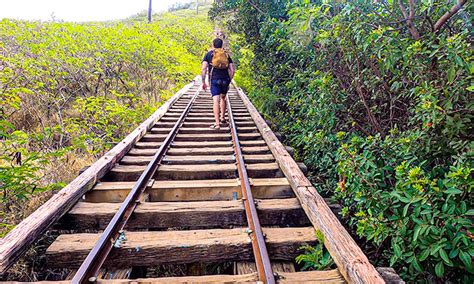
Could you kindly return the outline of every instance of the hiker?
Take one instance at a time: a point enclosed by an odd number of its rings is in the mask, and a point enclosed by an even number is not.
[[[221,124],[225,124],[226,122],[225,116],[226,106],[226,95],[228,91],[230,83],[234,75],[235,69],[234,69],[231,57],[223,50],[223,40],[219,38],[213,39],[213,49],[205,54],[202,63],[201,73],[203,90],[208,89],[205,81],[207,72],[209,75],[209,81],[211,93],[213,100],[213,110],[215,121],[216,122],[209,127],[212,129],[219,129]],[[220,101],[220,109],[219,106],[219,99]]]

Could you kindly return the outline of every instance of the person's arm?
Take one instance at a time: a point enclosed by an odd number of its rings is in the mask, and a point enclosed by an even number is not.
[[[233,63],[229,63],[228,73],[231,80],[233,79],[235,73],[235,69],[233,65]]]
[[[202,86],[203,90],[205,90],[207,89],[206,80],[205,82],[207,72],[208,70],[208,63],[207,61],[203,61],[202,63],[201,70]]]

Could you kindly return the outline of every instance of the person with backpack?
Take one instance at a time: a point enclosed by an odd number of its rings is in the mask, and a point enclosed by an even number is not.
[[[208,74],[211,93],[213,100],[213,110],[215,121],[216,122],[209,127],[212,129],[219,129],[221,124],[225,124],[226,122],[225,116],[226,106],[226,95],[229,89],[230,82],[233,78],[235,71],[232,60],[228,53],[223,48],[223,41],[219,38],[213,39],[213,49],[206,53],[202,61],[201,75],[202,79],[202,86],[203,90],[207,90],[206,79],[206,74]],[[218,106],[220,101],[220,107]]]

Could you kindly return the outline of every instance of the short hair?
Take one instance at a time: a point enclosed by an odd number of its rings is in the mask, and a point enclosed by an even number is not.
[[[222,39],[218,38],[215,38],[213,41],[213,47],[216,48],[222,48],[223,44],[223,43]]]

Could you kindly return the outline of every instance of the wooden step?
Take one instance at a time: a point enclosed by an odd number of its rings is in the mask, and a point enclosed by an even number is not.
[[[242,200],[233,200],[231,201],[209,201],[187,202],[145,202],[138,205],[127,225],[127,229],[158,229],[178,227],[197,228],[203,228],[237,226],[247,226],[244,206]],[[262,226],[308,226],[310,223],[296,198],[283,199],[257,200],[257,208],[260,222]],[[62,221],[62,228],[78,230],[100,230],[105,228],[121,204],[117,203],[101,203],[79,202],[69,212]]]
[[[181,134],[179,132],[174,141],[230,141],[231,139],[231,134],[229,133],[224,133],[204,134]]]
[[[178,263],[207,262],[253,260],[253,253],[250,239],[245,229],[237,228],[235,229],[222,229],[178,231],[125,232],[126,241],[120,247],[113,250],[104,264],[105,267],[151,266],[166,263],[170,264]],[[312,245],[316,243],[314,227],[295,227],[293,228],[262,228],[263,232],[266,236],[266,242],[269,255],[272,260],[292,260],[302,252],[298,249],[304,244]],[[46,260],[50,267],[66,267],[70,268],[79,266],[100,236],[99,234],[72,234],[60,235],[46,251]]]
[[[186,164],[190,165],[195,164],[213,164],[234,163],[236,158],[232,155],[195,155],[193,156],[165,156],[162,161],[162,164]],[[125,156],[120,162],[120,164],[125,165],[146,165],[152,160],[153,156]],[[257,159],[260,157],[251,158],[253,157],[249,156],[249,160]]]
[[[181,134],[204,134],[225,133],[230,133],[230,129],[227,127],[222,127],[219,129],[212,129],[209,127],[199,127],[195,128],[183,127],[181,128],[180,128],[178,133]],[[161,134],[166,134],[170,132],[172,128],[153,128],[149,131],[152,133]]]
[[[271,178],[282,177],[284,176],[276,162],[272,162],[274,163],[262,163],[250,164],[246,164],[246,168],[248,173],[248,176],[254,178]]]
[[[228,147],[219,147],[213,148],[215,147],[203,148],[172,148],[168,150],[167,155],[174,156],[182,156],[203,155],[209,155],[213,154],[218,155],[233,155],[234,153],[234,149],[230,146]]]
[[[220,147],[212,148],[214,147],[204,148],[172,148],[168,150],[167,154],[170,155],[182,156],[191,155],[208,155],[212,154],[221,155],[230,155],[234,154],[234,149],[230,146],[228,147]],[[242,147],[242,151],[244,155],[265,154],[270,153],[269,147],[263,146],[265,147]],[[153,155],[155,151],[149,151]]]
[[[143,136],[140,140],[140,142],[163,142],[166,138],[169,135],[165,134],[157,134],[147,133],[147,134]]]
[[[150,201],[190,201],[223,200],[231,200],[241,198],[241,188],[238,179],[223,179],[219,180],[196,180],[154,181],[152,185],[146,190]],[[90,202],[122,202],[135,183],[133,182],[100,182],[91,190],[86,193],[85,197],[85,201]],[[295,197],[286,178],[274,178],[272,179],[250,179],[254,198],[263,199]]]
[[[186,165],[209,164],[224,164],[235,163],[235,156],[231,155],[197,155],[193,156],[166,156],[163,160],[163,164]]]
[[[168,155],[164,157],[162,163],[165,164],[183,165],[212,164],[227,164],[235,162],[235,155],[198,155],[176,156],[172,156]],[[153,156],[129,156],[127,155],[120,160],[121,165],[147,165],[152,161]],[[275,159],[272,155],[269,154],[265,155],[244,155],[244,159],[245,163],[251,164],[260,163],[266,163],[275,162]]]
[[[245,141],[243,140],[258,140],[262,139],[260,133],[240,133],[238,134],[239,140]]]
[[[220,179],[237,178],[237,168],[235,164],[207,164],[205,165],[163,165],[159,167],[156,175],[156,179],[161,180],[165,180],[169,179],[174,180],[183,180],[206,179]]]
[[[207,165],[163,165],[159,167],[155,177],[161,180],[169,179],[174,180],[205,179],[218,179],[235,178],[237,175],[237,168],[235,164],[219,164],[217,165],[209,164]],[[128,165],[117,165],[110,170],[104,178],[105,180],[116,181],[136,181],[146,168],[146,166]],[[266,170],[259,168],[259,173]]]
[[[183,126],[186,127],[210,127],[210,125],[215,121],[213,120],[209,120],[211,121],[200,122],[196,122],[184,121]],[[249,126],[247,127],[255,126],[255,123],[252,121],[244,120],[246,121],[236,121],[236,123],[237,127],[244,126]],[[175,124],[169,123],[162,123],[160,122],[155,125],[158,127],[171,127]]]

